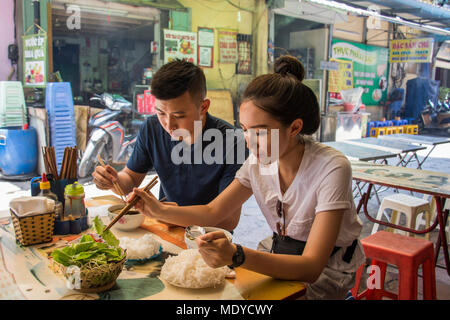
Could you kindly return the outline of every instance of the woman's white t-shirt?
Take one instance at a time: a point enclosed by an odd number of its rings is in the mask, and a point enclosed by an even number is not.
[[[286,223],[286,231],[288,236],[295,239],[305,241],[307,240],[316,214],[320,212],[332,210],[344,210],[340,231],[335,246],[344,247],[350,246],[353,241],[359,237],[362,227],[361,221],[357,215],[352,192],[352,178],[351,165],[347,158],[340,152],[328,146],[308,139],[304,139],[305,147],[304,155],[297,173],[293,181],[284,194],[281,194],[278,171],[278,161],[268,165],[258,164],[255,156],[251,154],[236,174],[238,181],[247,188],[251,188],[258,204],[272,231],[277,232],[276,223],[281,222],[276,211],[277,200],[283,201]]]

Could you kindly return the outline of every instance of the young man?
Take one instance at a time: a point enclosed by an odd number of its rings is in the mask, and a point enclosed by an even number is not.
[[[232,182],[237,172],[248,155],[244,140],[236,132],[232,125],[207,113],[211,102],[206,98],[206,81],[203,71],[192,63],[177,60],[163,66],[154,75],[151,86],[155,98],[156,115],[149,117],[140,130],[134,150],[125,168],[117,173],[110,165],[105,168],[98,166],[93,174],[94,182],[99,189],[116,191],[112,184],[117,181],[125,193],[131,192],[133,188],[139,186],[150,169],[155,169],[161,183],[160,198],[166,197],[168,202],[173,202],[181,206],[209,203]],[[216,226],[232,231],[239,223],[239,214],[219,222]],[[226,136],[231,134],[235,134],[232,140]],[[214,135],[221,134],[222,141]],[[211,163],[211,158],[220,159]],[[211,135],[216,137],[211,140]]]

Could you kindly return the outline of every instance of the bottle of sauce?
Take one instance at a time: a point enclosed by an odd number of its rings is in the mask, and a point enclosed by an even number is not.
[[[64,211],[65,217],[71,219],[69,220],[74,220],[85,216],[86,212],[84,201],[85,195],[83,187],[76,182],[74,184],[70,184],[65,187],[65,194],[64,192],[65,200],[65,206]]]
[[[51,186],[49,181],[48,181],[45,173],[42,174],[42,179],[40,183],[40,193],[36,196],[41,196],[46,197],[55,201],[55,219],[59,220],[63,220],[63,208],[62,204],[58,199],[57,195],[52,192],[51,191]]]

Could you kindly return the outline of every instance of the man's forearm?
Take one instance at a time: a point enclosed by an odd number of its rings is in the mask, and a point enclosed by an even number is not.
[[[126,194],[130,193],[133,189],[133,188],[138,186],[137,183],[137,181],[134,181],[132,177],[125,172],[122,171],[118,173],[118,181],[117,181],[121,188]],[[113,190],[116,194],[119,194],[117,190],[113,187],[112,191]]]

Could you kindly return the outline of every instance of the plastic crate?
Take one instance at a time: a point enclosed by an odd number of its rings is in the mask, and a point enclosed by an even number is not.
[[[46,108],[48,113],[48,117],[50,129],[50,145],[55,147],[55,152],[57,167],[60,170],[63,158],[65,148],[76,146],[76,133],[75,116],[71,85],[67,82],[59,82],[57,83],[48,83],[46,89]]]
[[[20,81],[0,81],[0,127],[9,127],[22,126],[27,123],[26,111],[26,107],[22,84]]]

